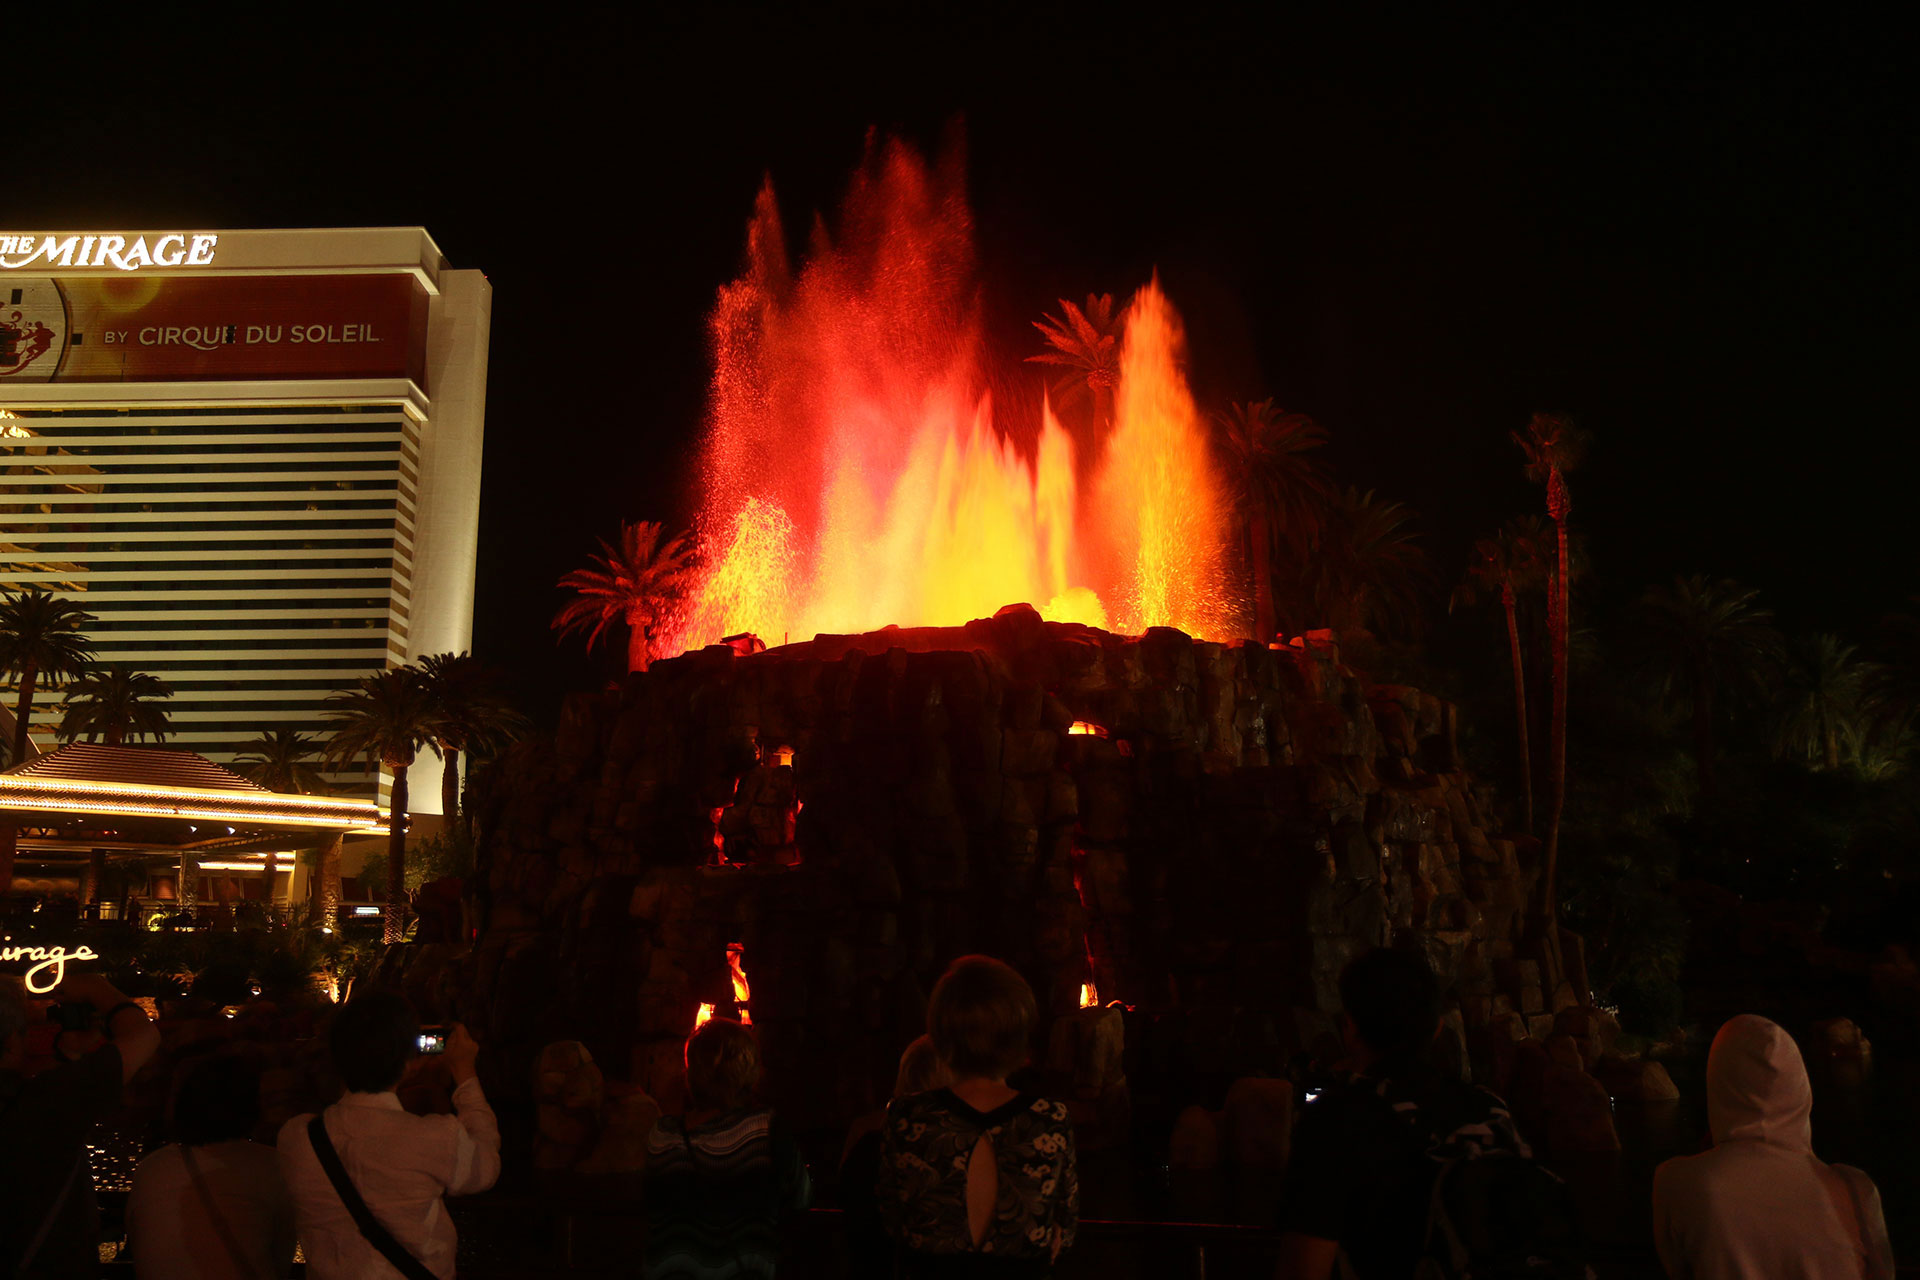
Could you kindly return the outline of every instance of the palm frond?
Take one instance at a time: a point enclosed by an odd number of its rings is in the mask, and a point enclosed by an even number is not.
[[[0,673],[16,675],[31,669],[46,686],[59,687],[84,675],[93,662],[93,646],[84,631],[98,620],[76,603],[34,587],[0,598]]]
[[[420,750],[432,744],[439,723],[420,672],[404,666],[362,678],[353,685],[330,696],[326,701],[328,719],[337,724],[325,752],[327,760],[340,767],[363,761],[376,761],[390,768],[410,766]]]
[[[694,570],[693,549],[684,534],[662,541],[664,530],[660,523],[644,521],[623,525],[617,544],[599,540],[600,552],[589,557],[589,566],[563,574],[556,585],[575,594],[557,610],[550,626],[562,637],[583,635],[590,651],[613,624],[636,627],[649,634],[679,603],[689,587]]]
[[[243,776],[276,792],[315,794],[323,793],[328,789],[320,773],[306,761],[320,753],[320,746],[309,736],[288,730],[269,730],[249,744],[250,750],[235,758],[235,770]]]
[[[170,716],[158,702],[170,697],[173,691],[154,675],[115,667],[93,669],[68,685],[58,737],[64,741],[105,739],[110,742],[151,738],[162,743],[170,731]]]

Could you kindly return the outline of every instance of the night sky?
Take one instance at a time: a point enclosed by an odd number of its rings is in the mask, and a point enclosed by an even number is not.
[[[427,25],[385,10],[311,9],[314,30],[153,21],[86,40],[9,15],[7,45],[62,53],[10,87],[0,150],[0,212],[17,229],[423,224],[456,266],[486,270],[495,289],[476,649],[506,667],[538,717],[612,669],[551,644],[552,582],[625,517],[683,521],[708,371],[703,323],[716,287],[735,273],[755,187],[771,171],[791,228],[835,204],[871,126],[932,146],[962,121],[995,341],[1013,358],[1034,349],[1029,321],[1064,296],[1131,291],[1156,268],[1187,319],[1202,402],[1269,395],[1324,422],[1340,478],[1412,503],[1449,582],[1471,538],[1539,502],[1506,435],[1538,408],[1572,411],[1596,436],[1591,467],[1574,478],[1575,517],[1593,540],[1595,606],[1603,616],[1653,582],[1700,569],[1758,585],[1790,629],[1836,628],[1856,637],[1919,590],[1906,520],[1914,471],[1915,123],[1902,36],[1817,12],[1727,25],[1675,14],[1633,27],[1540,14],[1463,26],[1447,18],[1174,27],[1090,5],[1047,17],[975,6],[948,19],[794,19],[714,6],[701,27],[528,8],[493,26],[451,8]]]

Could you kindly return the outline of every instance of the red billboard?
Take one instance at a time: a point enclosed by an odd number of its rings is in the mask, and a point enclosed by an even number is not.
[[[0,278],[0,381],[53,382],[219,381],[330,378],[411,378],[424,389],[428,295],[414,275],[393,275],[68,278]]]

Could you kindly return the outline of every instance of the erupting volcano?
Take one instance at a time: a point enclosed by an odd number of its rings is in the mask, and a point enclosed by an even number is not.
[[[1024,601],[1049,618],[1136,632],[1157,624],[1220,640],[1239,632],[1229,553],[1229,509],[1200,414],[1184,377],[1182,322],[1155,281],[1140,289],[1126,310],[1116,379],[1075,432],[1044,402],[1023,421],[998,420],[991,388],[1036,375],[1030,368],[990,369],[979,298],[972,220],[957,159],[931,166],[905,144],[873,144],[832,227],[816,224],[808,251],[795,266],[770,184],[761,191],[749,226],[744,274],[721,291],[712,322],[715,365],[696,534],[703,568],[680,620],[678,649],[749,631],[771,642],[898,625],[957,625]]]

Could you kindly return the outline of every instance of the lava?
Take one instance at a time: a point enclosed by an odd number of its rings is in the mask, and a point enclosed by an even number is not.
[[[999,417],[989,387],[1009,384],[990,364],[981,318],[972,219],[957,158],[930,165],[901,142],[872,143],[831,230],[822,222],[796,267],[770,184],[762,189],[748,231],[744,272],[722,289],[710,324],[714,365],[696,537],[705,569],[684,610],[679,647],[707,645],[721,636],[751,631],[771,643],[897,625],[956,625],[1026,601],[1051,620],[1137,630],[1163,624],[1217,639],[1237,632],[1228,591],[1228,515],[1201,418],[1184,378],[1181,322],[1156,281],[1140,289],[1127,312],[1113,422],[1091,424],[1085,458],[1049,405],[1012,422]]]

